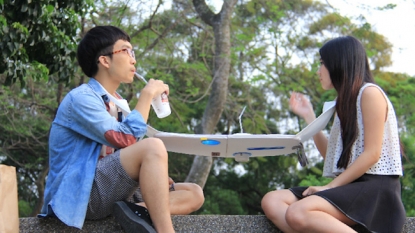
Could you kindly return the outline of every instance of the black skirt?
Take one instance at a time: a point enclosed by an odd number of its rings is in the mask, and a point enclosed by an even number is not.
[[[374,175],[366,174],[349,184],[319,192],[312,195],[317,195],[323,198],[339,209],[343,213],[348,217],[372,232],[385,233],[401,233],[406,219],[406,213],[401,198],[401,186],[399,176],[395,175]],[[290,189],[299,200],[305,197],[301,194],[308,187],[295,187]]]

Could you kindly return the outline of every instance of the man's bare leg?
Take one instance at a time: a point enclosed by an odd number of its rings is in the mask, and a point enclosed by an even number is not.
[[[175,191],[170,192],[170,208],[171,214],[176,215],[186,215],[198,210],[202,206],[204,202],[204,196],[203,191],[199,185],[192,183],[174,183]]]
[[[170,206],[170,213],[173,215],[186,215],[198,210],[202,206],[204,202],[204,196],[203,191],[199,185],[192,183],[174,183],[175,190],[170,192],[169,198]],[[139,205],[146,207],[146,203],[140,201]]]
[[[154,225],[157,232],[161,232],[165,233],[174,232],[170,212],[169,197],[168,182],[168,158],[166,148],[161,140],[154,138],[147,138],[121,150],[120,155],[121,164],[129,176],[133,179],[139,181],[143,197],[146,201],[147,207]]]

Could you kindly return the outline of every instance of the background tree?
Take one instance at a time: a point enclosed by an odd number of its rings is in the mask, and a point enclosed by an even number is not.
[[[22,216],[33,215],[39,212],[43,201],[44,181],[48,171],[48,155],[47,142],[49,126],[62,96],[63,86],[55,83],[69,83],[70,79],[77,69],[74,61],[75,57],[76,39],[80,24],[79,17],[88,6],[88,1],[65,1],[46,0],[38,1],[7,1],[0,1],[0,48],[1,52],[0,75],[0,98],[1,102],[0,129],[0,154],[2,163],[17,167],[19,186],[19,204],[22,208],[20,212]]]
[[[161,131],[192,133],[207,133],[230,134],[240,132],[259,134],[295,134],[305,126],[305,122],[291,113],[288,108],[288,97],[293,89],[309,96],[318,115],[324,102],[335,98],[335,92],[323,92],[317,80],[318,48],[328,39],[335,36],[349,34],[356,36],[365,44],[377,82],[383,87],[394,104],[400,123],[399,127],[407,155],[411,160],[414,128],[412,96],[415,78],[402,74],[383,72],[382,68],[390,64],[391,46],[387,39],[374,31],[364,18],[352,19],[343,16],[326,4],[309,1],[282,1],[272,0],[226,1],[223,7],[217,11],[203,1],[174,0],[170,8],[165,1],[111,1],[101,0],[77,13],[76,34],[66,33],[69,37],[56,37],[64,43],[70,43],[64,39],[71,38],[72,54],[82,34],[93,26],[111,24],[122,28],[130,34],[137,59],[137,71],[147,78],[161,79],[170,85],[170,100],[173,115],[159,120],[152,111],[148,123]],[[61,76],[58,70],[53,73],[47,62],[34,56],[25,61],[27,74],[8,78],[6,71],[0,75],[1,84],[18,82],[14,85],[0,87],[0,111],[8,114],[0,114],[1,132],[7,132],[0,136],[1,147],[0,154],[4,163],[19,166],[19,198],[27,210],[19,213],[36,214],[43,198],[42,181],[47,173],[47,134],[57,106],[67,91],[88,80],[76,68],[76,62],[70,55],[66,60],[73,68],[72,73]],[[322,164],[312,143],[305,143],[312,164],[305,168],[299,167],[295,155],[255,158],[246,163],[239,163],[231,159],[215,158],[211,166],[210,158],[179,154],[169,153],[169,175],[176,181],[191,180],[204,186],[206,203],[198,213],[209,214],[256,214],[263,213],[259,205],[263,195],[270,190],[298,185],[323,184],[329,180],[321,178]],[[404,201],[408,214],[414,213],[413,193],[414,168],[411,162],[405,161],[405,176],[402,180]],[[135,94],[145,85],[139,81],[120,86],[119,93],[130,101],[130,107],[136,104]],[[3,21],[7,18],[2,10],[0,21],[13,28],[11,20]],[[221,74],[221,59],[225,59],[227,68]],[[221,17],[229,21],[221,23],[214,21]],[[238,118],[245,107],[241,120],[242,129]],[[59,51],[60,56],[67,54],[64,49]],[[228,35],[219,33],[226,28]],[[13,6],[24,3],[14,1]],[[42,9],[48,9],[46,1]],[[18,8],[9,8],[16,13]],[[0,4],[3,10],[7,4]],[[220,102],[214,105],[216,97]],[[5,62],[15,62],[8,58]],[[34,73],[35,69],[44,69]]]
[[[204,0],[193,0],[194,7],[202,20],[207,24],[213,28],[215,47],[213,62],[212,84],[208,102],[204,112],[201,124],[201,130],[195,132],[202,134],[210,134],[214,133],[217,124],[222,114],[226,102],[228,90],[228,81],[230,72],[231,60],[230,58],[231,54],[231,34],[230,27],[233,10],[237,0],[230,0],[224,1],[221,11],[216,14],[209,8]],[[195,156],[192,167],[186,179],[187,182],[193,182],[198,184],[202,187],[204,187],[209,171],[211,170],[212,158],[204,156]]]
[[[0,7],[0,35],[1,39],[0,44],[1,54],[0,73],[4,75],[4,84],[10,84],[19,80],[21,84],[25,84],[25,78],[30,75],[35,79],[42,78],[47,81],[48,74],[56,74],[58,80],[66,81],[74,72],[74,65],[77,31],[79,28],[79,16],[82,16],[84,9],[88,7],[89,1],[82,0],[66,1],[47,0],[33,1],[14,1],[6,0],[1,2]]]

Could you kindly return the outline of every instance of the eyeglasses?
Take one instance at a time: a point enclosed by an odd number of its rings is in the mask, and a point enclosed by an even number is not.
[[[100,55],[103,56],[108,56],[114,54],[120,53],[123,52],[127,52],[130,57],[134,59],[135,59],[135,53],[132,49],[128,48],[124,48],[124,49],[119,50],[111,52],[111,53]],[[96,62],[99,63],[99,60]]]
[[[292,147],[293,151],[295,148],[297,151],[298,160],[299,160],[301,166],[303,167],[307,165],[308,164],[308,160],[306,156],[304,151],[304,147],[302,143],[300,141],[299,145]]]

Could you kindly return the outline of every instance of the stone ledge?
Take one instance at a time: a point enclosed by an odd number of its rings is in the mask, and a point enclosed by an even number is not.
[[[177,233],[222,233],[240,232],[243,233],[255,233],[259,232],[270,233],[281,233],[264,215],[178,215],[176,216],[172,216],[174,227]],[[39,219],[34,217],[32,218],[20,218],[20,233],[42,233],[46,232],[51,233],[76,233],[80,232],[97,233],[123,233],[123,231],[119,224],[115,221],[113,217],[109,217],[105,219],[93,221],[86,221],[82,230],[70,227],[67,226],[58,220],[53,218],[43,219]],[[406,222],[402,233],[408,233],[415,232],[415,218],[409,217]],[[354,229],[362,233],[368,232],[359,227],[355,227]]]

